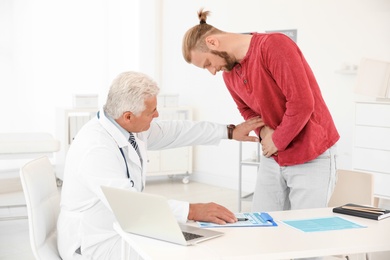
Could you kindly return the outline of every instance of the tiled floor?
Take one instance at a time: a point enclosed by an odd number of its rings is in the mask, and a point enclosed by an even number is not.
[[[156,193],[171,198],[193,202],[208,202],[212,201],[225,206],[234,212],[238,209],[237,191],[190,181],[188,184],[183,184],[180,178],[164,178],[157,180],[151,180],[147,182],[145,192]],[[0,260],[33,260],[34,258],[30,249],[27,219],[20,219],[18,220],[11,220],[5,221],[0,220]],[[10,209],[10,213],[14,215],[21,215],[25,214],[24,209]],[[243,200],[242,207],[242,211],[250,211],[250,202]],[[370,260],[389,260],[390,256],[376,256]],[[352,256],[350,260],[364,260],[360,254],[359,256]],[[343,258],[326,257],[326,260],[341,259]],[[4,210],[0,217],[4,217]],[[0,206],[2,203],[0,195]]]

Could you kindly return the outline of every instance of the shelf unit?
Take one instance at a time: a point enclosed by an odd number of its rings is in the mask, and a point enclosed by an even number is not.
[[[100,108],[58,108],[56,117],[57,123],[56,122],[57,128],[56,132],[57,137],[61,142],[61,147],[60,151],[56,153],[56,173],[57,177],[61,180],[63,179],[64,167],[66,155],[72,142],[76,135],[83,125],[96,115]]]
[[[57,110],[57,136],[61,141],[62,146],[56,157],[56,176],[62,181],[66,154],[74,138],[83,125],[96,115],[98,108],[74,108],[66,109],[62,108]],[[192,172],[192,146],[184,147],[155,151],[148,151],[147,165],[148,164],[147,176],[155,176],[168,175],[169,177],[180,174],[184,174],[183,183],[189,183],[189,176]],[[185,107],[163,107],[158,109],[160,116],[155,120],[192,120],[192,109]]]
[[[244,159],[243,156],[243,143],[239,141],[239,171],[238,192],[238,212],[241,212],[242,204],[242,200],[246,199],[252,196],[253,196],[253,192],[243,196],[242,191],[242,184],[243,170],[244,166],[246,166],[257,167],[257,171],[259,170],[260,164],[260,158],[261,144],[257,142],[256,154],[255,158],[253,157],[248,159]]]
[[[184,184],[189,183],[189,177],[192,172],[192,154],[193,150],[192,146],[187,146],[185,147],[175,148],[156,151],[148,151],[148,159],[147,161],[148,165],[147,176],[159,176],[166,175],[172,177],[175,175],[184,175],[182,180]],[[192,110],[187,107],[163,107],[158,109],[159,113],[159,117],[154,120],[192,120]]]

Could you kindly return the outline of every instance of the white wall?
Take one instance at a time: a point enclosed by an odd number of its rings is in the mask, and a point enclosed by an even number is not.
[[[357,65],[362,57],[368,57],[390,61],[390,1],[384,0],[280,0],[276,1],[256,0],[232,1],[204,0],[184,1],[164,0],[163,29],[163,78],[162,87],[166,92],[179,93],[181,103],[195,108],[195,119],[216,121],[223,123],[239,123],[241,119],[222,81],[221,75],[213,76],[207,72],[186,63],[181,54],[181,40],[186,30],[198,23],[196,12],[203,6],[212,13],[207,22],[220,29],[231,32],[248,32],[252,31],[263,32],[267,30],[298,29],[298,43],[317,77],[324,97],[331,111],[341,136],[338,146],[339,156],[338,167],[348,169],[352,168],[353,123],[354,117],[354,98],[353,87],[356,75],[335,73],[346,63]],[[237,187],[238,157],[238,144],[230,141],[224,141],[217,147],[197,147],[195,151],[195,173],[193,179],[233,188]],[[254,175],[248,173],[245,177],[244,189],[250,190],[253,185]],[[249,156],[255,148],[249,147]]]
[[[355,64],[363,57],[390,60],[390,0],[245,0],[241,1],[197,0],[105,0],[61,1],[39,0],[1,0],[0,5],[0,114],[2,120],[0,132],[46,131],[55,134],[55,111],[57,107],[71,107],[73,94],[98,93],[102,105],[109,85],[116,75],[125,70],[139,70],[149,74],[159,82],[163,93],[180,94],[180,104],[194,107],[194,119],[215,121],[222,123],[240,123],[241,118],[223,83],[221,75],[214,76],[185,62],[181,54],[181,39],[186,30],[198,23],[196,13],[202,6],[213,12],[207,22],[229,32],[242,32],[287,29],[298,29],[298,43],[315,73],[341,135],[339,146],[339,167],[351,169],[352,159],[354,101],[353,86],[356,75],[334,73],[344,62]],[[238,157],[238,142],[224,141],[217,147],[195,147],[193,179],[233,188],[237,187]],[[246,189],[251,190],[255,174],[250,173],[245,184]],[[247,152],[250,156],[255,147],[249,147]]]
[[[1,0],[0,5],[0,85],[1,89],[0,102],[0,111],[2,120],[0,132],[16,132],[43,131],[55,134],[55,116],[57,107],[72,107],[72,94],[99,94],[100,102],[104,101],[108,87],[114,77],[121,72],[129,69],[138,70],[139,64],[139,18],[138,1],[114,0],[82,0],[59,1],[41,0]]]

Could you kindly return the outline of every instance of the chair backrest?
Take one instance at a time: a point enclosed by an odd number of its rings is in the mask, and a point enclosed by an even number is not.
[[[365,172],[346,170],[337,170],[337,180],[335,188],[333,193],[328,203],[328,207],[334,207],[343,205],[347,203],[352,203],[366,205],[374,205],[374,178],[373,174]]]
[[[45,156],[31,161],[22,166],[20,172],[21,181],[23,189],[27,207],[30,241],[33,253],[36,259],[61,259],[58,252],[57,243],[57,220],[60,208],[60,193],[56,184],[56,179],[54,169],[50,161],[47,156]]]

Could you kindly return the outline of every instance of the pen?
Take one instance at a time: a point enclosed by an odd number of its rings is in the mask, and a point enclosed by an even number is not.
[[[237,220],[240,221],[246,221],[249,219],[244,217],[245,218],[242,217],[238,217]]]

